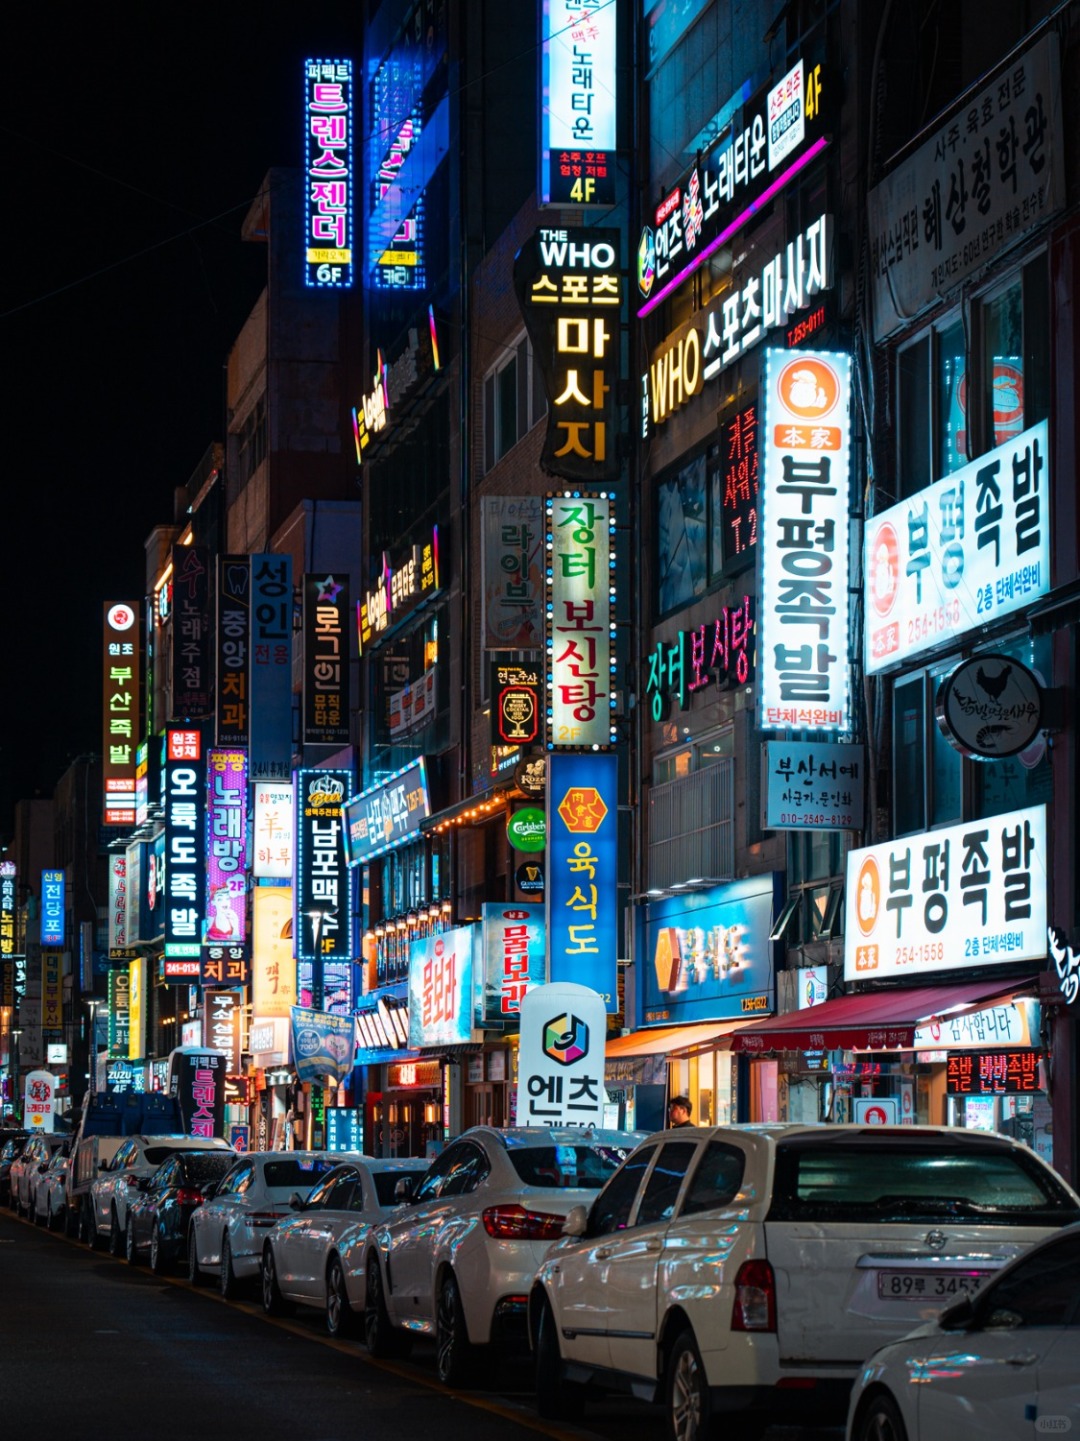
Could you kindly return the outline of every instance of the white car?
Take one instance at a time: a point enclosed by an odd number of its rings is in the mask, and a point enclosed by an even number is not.
[[[367,1160],[361,1154],[319,1151],[253,1152],[242,1155],[217,1185],[207,1190],[205,1202],[192,1213],[188,1239],[188,1279],[195,1285],[203,1284],[211,1272],[217,1276],[222,1296],[228,1299],[237,1295],[241,1283],[259,1276],[266,1234],[282,1217],[299,1208],[314,1187],[336,1166],[345,1160]]]
[[[280,1314],[296,1303],[324,1309],[328,1334],[340,1337],[352,1331],[354,1317],[363,1314],[365,1302],[365,1255],[370,1227],[386,1219],[400,1202],[396,1195],[400,1178],[426,1171],[429,1162],[421,1159],[370,1159],[337,1165],[310,1194],[298,1212],[277,1222],[268,1233],[263,1246],[261,1274],[263,1307],[270,1314]]]
[[[708,1432],[715,1416],[737,1416],[740,1437],[785,1419],[804,1425],[842,1423],[852,1383],[869,1353],[971,1292],[1006,1262],[1080,1216],[1080,1198],[1032,1150],[1002,1136],[932,1127],[804,1126],[790,1124],[669,1130],[649,1138],[591,1204],[568,1217],[566,1238],[548,1250],[530,1299],[530,1336],[537,1354],[537,1405],[544,1416],[568,1418],[581,1409],[587,1383],[666,1403],[669,1434],[677,1441],[694,1441]]]
[[[68,1145],[64,1144],[54,1150],[48,1163],[35,1169],[30,1178],[29,1215],[34,1224],[43,1224],[50,1230],[56,1229],[63,1222],[66,1203],[66,1179],[70,1161]]]
[[[374,1356],[402,1353],[415,1333],[435,1336],[437,1374],[446,1385],[462,1384],[471,1375],[475,1347],[499,1339],[524,1341],[524,1316],[532,1278],[548,1247],[560,1234],[570,1208],[589,1201],[643,1137],[640,1133],[545,1127],[502,1129],[476,1126],[455,1140],[435,1159],[401,1211],[373,1232],[366,1259],[365,1340]]]
[[[31,1178],[43,1167],[47,1167],[53,1154],[64,1146],[67,1137],[61,1133],[42,1133],[31,1135],[22,1152],[12,1163],[10,1171],[10,1203],[17,1213],[31,1216],[30,1207]]]
[[[1038,1437],[1080,1432],[1080,1225],[1073,1225],[1031,1248],[978,1291],[947,1310],[938,1320],[877,1351],[864,1365],[851,1396],[847,1436],[852,1441],[1036,1441]]]
[[[232,1149],[226,1140],[219,1138],[202,1138],[183,1134],[139,1135],[127,1137],[109,1160],[102,1162],[100,1173],[90,1185],[90,1246],[96,1248],[107,1243],[110,1255],[123,1256],[125,1251],[128,1203],[132,1190],[143,1186],[169,1156],[181,1150]]]

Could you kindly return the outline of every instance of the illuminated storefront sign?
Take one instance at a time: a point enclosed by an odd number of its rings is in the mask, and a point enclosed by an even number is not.
[[[304,216],[305,252],[304,281],[307,286],[345,288],[353,284],[353,225],[355,176],[353,154],[353,73],[351,60],[308,60],[304,64],[305,128],[305,212]]]
[[[352,959],[352,916],[350,875],[345,861],[343,807],[352,786],[352,776],[349,770],[315,769],[297,771],[298,823],[295,894],[294,953],[298,961]]]
[[[250,556],[251,592],[251,638],[249,680],[250,779],[255,780],[289,780],[291,773],[292,743],[292,623],[293,601],[291,557],[268,553]]]
[[[343,577],[308,575],[304,577],[303,621],[304,631],[303,712],[303,744],[347,744],[349,739],[350,688],[349,683],[349,622],[350,608],[348,578],[346,573]]]
[[[833,255],[832,216],[822,215],[753,274],[735,280],[717,304],[665,340],[654,353],[647,380],[648,412],[642,434],[649,434],[649,425],[658,426],[702,391],[706,384],[810,305],[833,285]]]
[[[1026,54],[1010,58],[1009,66],[978,93],[959,103],[928,140],[869,192],[867,204],[872,266],[874,333],[878,341],[913,319],[1061,208],[1065,202],[1065,132],[1061,101],[1059,38],[1051,29]]]
[[[364,454],[371,442],[372,436],[386,428],[389,403],[386,387],[386,368],[381,352],[377,350],[375,371],[371,383],[371,390],[361,397],[360,404],[352,409],[352,414],[357,463],[362,465]]]
[[[646,908],[644,1018],[647,1025],[728,1019],[753,1014],[768,1014],[774,1010],[774,974],[770,930],[774,920],[779,874],[767,873],[707,889],[650,902]]]
[[[834,829],[862,829],[865,774],[864,750],[862,746],[828,742],[770,741],[762,746],[762,771],[763,827],[767,829],[829,830]]]
[[[721,246],[733,238],[829,144],[826,102],[830,95],[821,64],[800,60],[778,85],[763,91],[742,110],[741,121],[732,124],[657,206],[651,224],[644,226],[637,250],[638,317],[644,318]]]
[[[61,963],[62,958],[60,950],[42,950],[41,991],[41,1021],[42,1029],[46,1031],[63,1029],[63,999]]]
[[[521,1003],[528,991],[546,982],[545,916],[543,904],[523,904],[512,907],[494,903],[483,903],[482,910],[483,960],[484,968],[480,1024],[484,1026],[502,1026],[518,1017]]]
[[[613,673],[615,666],[614,547],[615,513],[613,499],[603,493],[571,496],[551,495],[546,502],[548,569],[547,637],[547,747],[607,747],[615,738]]]
[[[759,480],[758,407],[756,401],[742,407],[719,427],[719,484],[713,498],[713,543],[725,563],[740,561],[757,544],[759,527]]]
[[[139,1061],[146,1055],[147,997],[146,989],[147,973],[147,962],[143,956],[131,961],[129,968],[129,1011],[128,1060]]]
[[[219,745],[246,745],[249,739],[248,722],[248,679],[250,636],[250,602],[251,580],[248,556],[222,556],[218,558],[216,651],[217,663],[216,710],[216,735]]]
[[[338,1015],[351,1015],[353,1010],[353,962],[347,960],[338,962],[324,962],[321,968],[321,998],[318,1005],[328,1013]],[[298,964],[299,1005],[308,1006],[317,1003],[314,962],[305,961]]]
[[[705,688],[732,689],[751,683],[753,672],[753,622],[751,614],[751,597],[747,595],[738,607],[723,607],[715,619],[688,630],[679,631],[673,642],[658,641],[645,658],[647,662],[646,695],[650,700],[652,719],[659,723],[668,717],[673,699],[682,710],[688,707],[693,696]]]
[[[355,1027],[352,1017],[337,1016],[315,1008],[293,1007],[291,1014],[291,1044],[293,1065],[300,1082],[337,1086],[344,1078],[351,1067],[355,1050]]]
[[[241,1062],[241,1041],[243,992],[235,989],[208,989],[203,992],[203,1044],[208,1048],[222,1052],[226,1056],[227,1074],[239,1074]]]
[[[425,226],[425,187],[416,185],[410,162],[421,156],[421,139],[424,129],[421,102],[424,79],[423,66],[417,58],[391,56],[378,67],[371,85],[372,125],[369,142],[372,196],[369,218],[369,278],[374,288],[420,290],[426,286],[424,258]]]
[[[165,834],[164,931],[166,958],[194,958],[197,978],[203,923],[203,902],[206,872],[206,773],[202,733],[198,728],[169,728],[166,732],[165,772]]]
[[[539,737],[541,716],[541,674],[538,666],[506,665],[493,662],[491,667],[492,725],[492,745],[522,746],[531,744]]]
[[[103,685],[103,745],[104,825],[130,827],[135,821],[135,784],[136,746],[139,728],[140,658],[138,608],[132,603],[106,603],[104,608]]]
[[[614,152],[616,148],[617,93],[616,39],[619,5],[608,0],[546,0],[542,7],[541,57],[540,156],[539,196],[541,205],[614,205],[615,199]]]
[[[520,249],[514,264],[514,287],[543,379],[548,403],[547,431],[540,459],[541,468],[552,476],[593,484],[617,480],[621,471],[617,445],[620,362],[619,328],[623,286],[618,229],[538,230]]]
[[[1039,1065],[1040,1053],[1036,1050],[1010,1050],[1001,1051],[948,1053],[946,1064],[946,1092],[951,1095],[979,1096],[1032,1094],[1041,1090]]]
[[[65,940],[65,876],[62,870],[48,869],[41,872],[41,896],[40,941],[43,946],[63,947]]]
[[[109,901],[108,948],[110,957],[118,959],[130,958],[132,944],[138,938],[137,931],[131,924],[132,917],[137,915],[137,899],[131,894],[131,886],[138,883],[131,874],[131,857],[139,867],[141,842],[127,848],[127,853],[110,853],[108,857],[109,879]]]
[[[521,1010],[516,1112],[519,1124],[568,1127],[602,1125],[604,1100],[606,1018],[603,999],[591,987],[566,982],[534,988],[524,999]]]
[[[1041,805],[849,852],[847,860],[844,980],[854,981],[917,977],[932,972],[946,972],[1046,958],[1047,899],[1046,807]]]
[[[130,1009],[130,979],[129,972],[127,968],[110,970],[108,977],[108,1046],[110,1057],[127,1060],[129,1047]]]
[[[207,945],[231,944],[242,948],[247,938],[246,917],[247,841],[247,756],[245,750],[214,748],[207,751],[207,828],[205,912],[202,937]]]
[[[361,652],[396,628],[398,624],[439,591],[438,529],[434,526],[430,540],[415,544],[394,558],[387,552],[383,553],[378,585],[366,592],[357,607],[359,647]]]
[[[938,1017],[916,1028],[912,1048],[917,1051],[956,1050],[982,1048],[1025,1048],[1038,1046],[1040,1010],[1038,1002],[1027,998],[1018,998],[963,1013]]]
[[[760,677],[762,729],[774,730],[786,727],[850,731],[849,624],[850,355],[842,353],[769,351],[766,355],[761,508]]]
[[[4,861],[0,863],[0,959],[9,959],[14,955],[16,947],[16,868],[14,862]]]
[[[227,1059],[225,1055],[208,1049],[184,1047],[173,1052],[169,1058],[168,1089],[178,1100],[181,1116],[181,1129],[184,1134],[204,1138],[223,1136]]]
[[[864,535],[866,670],[871,675],[1004,617],[1023,610],[1050,589],[1049,444],[1046,420],[915,495],[866,521]]]
[[[293,907],[293,888],[289,886],[255,886],[253,893],[253,930],[252,997],[253,1016],[261,1019],[288,1018],[292,1007],[298,1003],[297,965],[292,947]]]
[[[346,851],[350,868],[365,863],[419,835],[421,823],[432,814],[425,759],[421,757],[381,783],[353,797],[344,808]]]
[[[173,594],[171,663],[172,713],[175,717],[194,718],[210,715],[211,686],[209,552],[205,547],[176,545],[172,549],[172,590]]]
[[[544,567],[543,558],[544,520],[543,503],[540,497],[488,496],[481,498],[483,544],[484,648],[490,650],[538,649],[542,646],[544,602]]]
[[[473,1037],[473,951],[476,928],[470,926],[453,929],[414,941],[410,948],[409,973],[409,1046],[416,1049],[440,1045],[468,1043]]]
[[[393,738],[404,736],[428,722],[435,714],[437,706],[437,668],[432,666],[416,679],[387,697],[388,715],[388,733]]]
[[[618,865],[617,806],[618,798],[618,761],[614,753],[573,755],[557,751],[549,757],[547,800],[547,926],[550,981],[576,981],[600,993],[609,1012],[617,1009]]]
[[[241,986],[249,984],[250,969],[246,953],[246,945],[235,942],[204,942],[199,967],[199,983],[203,986]]]
[[[295,802],[293,782],[259,782],[254,787],[254,807],[252,873],[255,877],[291,880],[294,870]]]

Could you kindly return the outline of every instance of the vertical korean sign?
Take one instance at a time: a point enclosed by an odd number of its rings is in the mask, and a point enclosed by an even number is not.
[[[247,809],[247,755],[242,749],[213,748],[207,752],[207,794],[206,903],[203,941],[209,945],[230,944],[242,947],[246,941]]]
[[[293,886],[257,886],[253,893],[253,943],[252,988],[253,1016],[259,1019],[289,1018],[292,1007],[298,1003],[297,980],[297,966],[292,947],[293,913]]]
[[[241,1029],[243,992],[235,989],[214,989],[205,990],[203,1019],[204,1045],[209,1049],[222,1052],[227,1058],[227,1073],[235,1075],[240,1072],[241,1052]]]
[[[345,855],[342,809],[353,785],[349,770],[316,769],[296,772],[298,804],[298,834],[296,858],[294,953],[298,961],[352,960],[352,919],[350,899],[350,878]]]
[[[172,716],[179,718],[203,717],[210,714],[211,696],[210,616],[209,607],[209,554],[204,546],[177,546],[172,547],[173,583],[172,649]]]
[[[254,788],[254,809],[252,871],[255,878],[270,878],[292,881],[294,870],[295,804],[293,782],[260,782]]]
[[[481,498],[483,546],[484,646],[490,650],[539,649],[542,643],[544,602],[543,559],[544,518],[541,497],[489,496]]]
[[[613,689],[612,680],[615,663],[613,591],[614,587],[613,556],[614,508],[611,498],[601,495],[549,496],[547,500],[548,595],[547,616],[547,740],[549,747],[605,747],[614,741]]]
[[[353,158],[353,73],[351,60],[309,60],[304,65],[305,161],[304,282],[309,287],[351,288],[353,282],[354,165]]]
[[[289,780],[291,772],[292,740],[292,618],[293,606],[291,557],[269,553],[251,556],[251,638],[249,680],[250,779],[255,780]]]
[[[615,203],[614,154],[616,147],[617,93],[616,47],[619,6],[606,0],[544,0],[542,7],[542,59],[540,133],[540,203],[546,205],[611,205]]]
[[[47,869],[41,872],[41,905],[40,938],[42,946],[63,948],[65,941],[65,878],[63,870]]]
[[[549,981],[573,981],[593,989],[603,997],[607,1011],[617,1010],[618,858],[617,786],[619,761],[614,753],[573,755],[556,751],[550,756],[547,788],[548,882],[546,891]]]
[[[206,867],[206,781],[202,731],[198,728],[167,727],[166,734],[165,776],[165,906],[164,923],[165,957],[199,958],[200,953]]]
[[[41,1022],[43,1031],[60,1031],[63,1025],[62,1002],[62,982],[61,953],[57,950],[42,950],[42,1003]]]
[[[850,356],[842,353],[770,351],[766,352],[761,489],[761,712],[763,729],[804,728],[843,732],[851,730],[849,671],[849,546]]]
[[[349,744],[350,676],[349,646],[350,616],[348,577],[336,581],[334,576],[305,575],[303,593],[304,668],[303,673],[303,744],[331,744],[337,746]]]
[[[108,1049],[111,1058],[127,1058],[129,1045],[130,1011],[129,1007],[130,991],[130,978],[128,969],[110,970],[108,978]]]
[[[103,821],[106,826],[133,826],[135,819],[135,773],[139,715],[140,657],[138,609],[133,603],[105,603],[104,612],[103,678],[103,780],[104,794]]]
[[[513,276],[516,295],[542,376],[549,407],[547,432],[540,460],[541,468],[550,475],[585,484],[605,483],[619,479],[617,387],[620,376],[620,321],[623,292],[619,230],[618,229],[539,230],[523,245],[515,260]]]
[[[1,861],[0,866],[0,1006],[13,1007],[16,1003],[14,982],[15,976],[14,958],[16,942],[16,865],[10,861]]]
[[[248,692],[248,669],[250,638],[250,599],[251,577],[248,556],[223,556],[218,559],[217,590],[216,672],[216,737],[220,745],[246,745],[249,739]]]
[[[147,961],[144,955],[130,963],[128,970],[129,982],[129,1018],[127,1059],[140,1062],[146,1055],[148,1004],[146,991],[147,985]]]

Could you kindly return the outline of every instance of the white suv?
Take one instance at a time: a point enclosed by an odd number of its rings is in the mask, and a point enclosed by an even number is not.
[[[529,1302],[530,1337],[536,1353],[538,1406],[543,1416],[568,1418],[581,1409],[587,1383],[627,1390],[645,1400],[665,1399],[671,1437],[691,1441],[708,1433],[713,1415],[737,1411],[741,1437],[780,1419],[806,1424],[842,1422],[852,1381],[868,1354],[977,1288],[982,1279],[1040,1239],[1080,1217],[1080,1199],[1033,1151],[1004,1137],[940,1128],[777,1125],[680,1129],[654,1135],[625,1162],[588,1209],[576,1208],[539,1268]]]

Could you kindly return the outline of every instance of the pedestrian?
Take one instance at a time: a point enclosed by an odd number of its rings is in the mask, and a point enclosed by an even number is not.
[[[692,1126],[691,1115],[692,1107],[690,1099],[684,1095],[680,1095],[673,1098],[669,1104],[669,1121],[672,1128]]]

